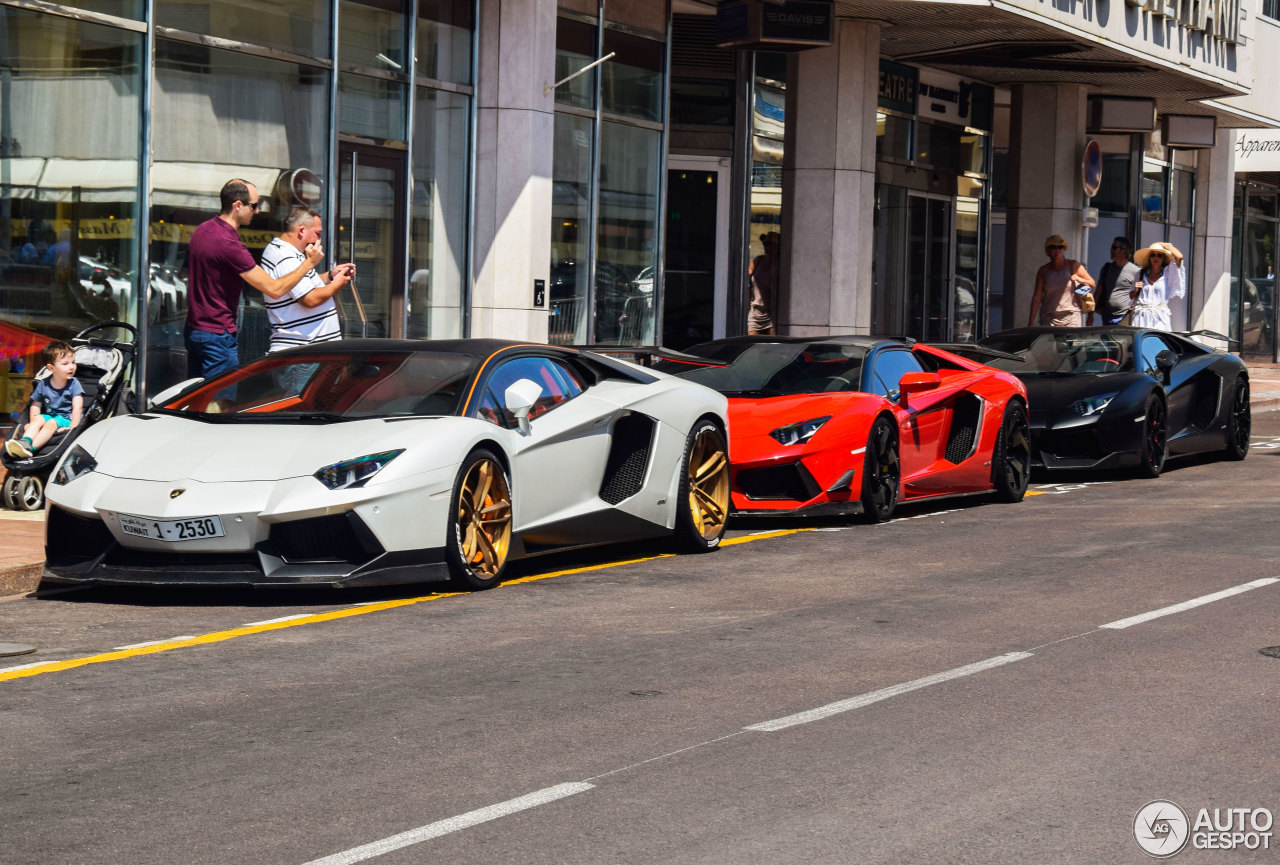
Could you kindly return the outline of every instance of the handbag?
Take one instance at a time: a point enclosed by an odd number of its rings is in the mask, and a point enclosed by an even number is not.
[[[1076,295],[1077,303],[1080,309],[1084,313],[1093,313],[1096,308],[1096,301],[1091,291],[1086,293]]]

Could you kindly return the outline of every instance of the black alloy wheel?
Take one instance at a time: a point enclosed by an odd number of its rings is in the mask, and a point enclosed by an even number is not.
[[[1233,389],[1233,396],[1225,436],[1223,455],[1225,459],[1237,461],[1245,459],[1249,451],[1251,431],[1251,412],[1249,382],[1245,376],[1240,376],[1236,379]]]
[[[881,416],[875,422],[869,435],[865,452],[861,500],[863,519],[870,523],[879,523],[890,519],[896,507],[899,495],[901,466],[898,438],[893,424],[887,417]]]
[[[1029,426],[1026,409],[1019,400],[1012,400],[1005,409],[1000,435],[996,443],[993,455],[993,486],[1000,501],[1012,503],[1021,501],[1024,497],[1029,484],[1031,465],[1031,452]]]
[[[1148,395],[1142,427],[1142,440],[1139,455],[1138,475],[1147,478],[1157,478],[1163,470],[1167,455],[1167,411],[1163,401],[1156,393]]]

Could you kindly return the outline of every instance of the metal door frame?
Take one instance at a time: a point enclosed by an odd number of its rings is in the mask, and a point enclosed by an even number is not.
[[[395,175],[393,183],[393,205],[392,247],[389,263],[391,284],[388,299],[388,335],[393,338],[404,338],[407,332],[407,309],[408,275],[406,271],[408,228],[406,198],[409,186],[407,153],[403,150],[339,140],[337,151],[337,177],[340,181],[349,156],[352,168],[348,189],[339,188],[335,190],[334,203],[335,210],[331,232],[332,246],[327,257],[329,266],[354,259],[355,237],[355,210],[359,195],[356,177],[359,167],[363,165],[391,169]],[[337,229],[343,218],[342,205],[348,199],[351,234],[344,245]],[[353,288],[352,293],[358,309],[361,306]]]
[[[667,159],[667,172],[662,179],[665,188],[670,171],[682,170],[714,173],[717,179],[716,214],[715,234],[716,243],[713,279],[714,288],[713,325],[713,338],[726,337],[729,290],[728,270],[729,260],[729,213],[731,198],[732,168],[730,159],[716,156],[670,154]],[[664,247],[659,272],[660,284],[665,288],[666,251]],[[660,319],[656,326],[659,341],[663,323]],[[669,205],[669,192],[664,188],[663,199]],[[669,244],[669,236],[664,236],[664,240]],[[663,220],[667,218],[664,207]]]
[[[906,264],[907,284],[910,285],[916,263],[912,259],[910,252],[910,211],[913,198],[945,202],[948,206],[948,211],[950,224],[945,268],[946,308],[946,332],[942,341],[950,341],[954,324],[955,306],[954,288],[956,252],[957,196],[924,192],[907,188],[907,220],[908,242],[905,247],[907,260]],[[927,305],[922,297],[922,325],[926,330],[925,334],[905,334],[922,340],[927,337]],[[926,206],[926,247],[933,233],[928,211]],[[903,295],[902,319],[905,323],[907,310],[905,305],[907,298]]]

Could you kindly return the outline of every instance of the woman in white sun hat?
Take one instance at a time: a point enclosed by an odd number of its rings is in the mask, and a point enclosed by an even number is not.
[[[1184,297],[1186,289],[1182,266],[1183,254],[1171,244],[1166,242],[1156,242],[1134,253],[1133,260],[1142,271],[1134,282],[1134,303],[1133,326],[1171,330],[1171,316],[1167,301]]]

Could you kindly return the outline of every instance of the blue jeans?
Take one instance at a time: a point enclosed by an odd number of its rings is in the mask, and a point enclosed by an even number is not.
[[[187,373],[189,378],[202,377],[207,379],[238,366],[238,342],[236,333],[216,333],[198,330],[188,326],[184,328],[184,340],[187,351]]]

